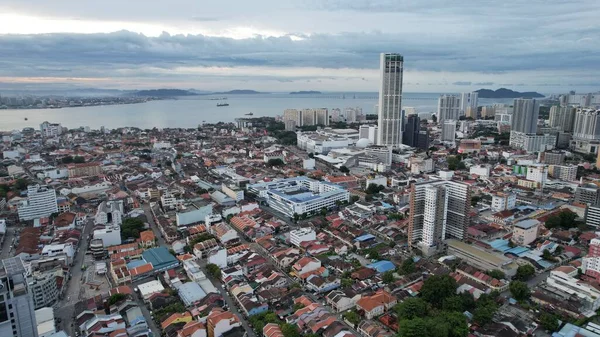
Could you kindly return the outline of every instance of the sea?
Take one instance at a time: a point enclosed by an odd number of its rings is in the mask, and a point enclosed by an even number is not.
[[[111,105],[83,107],[72,107],[56,109],[14,109],[0,110],[0,130],[5,131],[32,127],[37,129],[42,122],[61,123],[64,127],[73,128],[87,126],[95,130],[103,126],[110,129],[119,127],[160,128],[194,128],[203,123],[232,122],[237,118],[250,117],[246,114],[253,113],[252,117],[273,116],[282,115],[285,109],[323,108],[334,109],[361,108],[364,114],[375,114],[379,94],[364,92],[332,92],[319,94],[264,93],[256,94],[224,95],[207,95],[180,97],[175,99],[158,100],[135,104]],[[439,93],[403,93],[402,108],[414,107],[418,114],[436,112]],[[479,105],[490,105],[494,103],[511,103],[513,99],[479,99]],[[229,106],[218,107],[217,103],[228,103]]]

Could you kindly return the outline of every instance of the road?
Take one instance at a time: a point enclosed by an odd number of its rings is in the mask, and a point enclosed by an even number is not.
[[[158,238],[158,242],[159,246],[169,247],[169,246],[164,239],[157,225],[154,220],[154,217],[150,208],[150,204],[145,202],[142,206],[148,222],[150,226],[153,231],[156,238]]]
[[[82,278],[83,274],[81,267],[85,258],[85,252],[87,251],[88,243],[88,237],[92,230],[93,226],[93,218],[88,220],[84,226],[79,247],[74,258],[73,263],[70,269],[70,278],[64,286],[66,290],[64,292],[62,298],[58,303],[55,310],[55,318],[60,318],[62,321],[60,325],[65,332],[70,336],[75,336],[75,328],[70,324],[76,314],[74,311],[75,304],[84,298],[79,298],[82,293],[82,285],[84,281]]]
[[[13,245],[13,241],[15,237],[15,233],[17,229],[18,228],[12,227],[8,227],[7,226],[5,235],[0,254],[0,258],[3,259],[10,257],[13,254],[11,254],[14,249],[14,247],[10,247]]]

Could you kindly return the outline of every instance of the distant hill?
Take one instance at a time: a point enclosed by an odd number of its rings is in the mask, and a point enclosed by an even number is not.
[[[190,96],[197,95],[197,94],[186,90],[174,89],[155,89],[151,90],[141,90],[133,93],[133,95],[137,96],[160,97],[167,97]]]
[[[232,91],[222,92],[216,92],[212,94],[221,94],[219,95],[228,94],[260,94],[262,93],[257,91],[251,90],[230,90]]]
[[[489,89],[482,89],[476,90],[479,98],[541,98],[546,97],[540,93],[534,92],[519,92],[504,88],[501,88],[494,91]]]
[[[313,94],[321,94],[321,92],[319,91],[296,91],[294,92],[290,92],[290,95],[296,95]]]

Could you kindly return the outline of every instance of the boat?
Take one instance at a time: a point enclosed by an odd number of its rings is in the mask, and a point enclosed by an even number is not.
[[[249,113],[244,114],[247,116],[253,116],[253,113],[251,112]]]
[[[229,104],[227,103],[217,103],[217,107],[229,106]]]
[[[25,121],[29,121],[28,120],[27,116],[26,118],[24,118]]]

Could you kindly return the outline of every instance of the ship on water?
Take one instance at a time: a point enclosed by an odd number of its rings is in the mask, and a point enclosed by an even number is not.
[[[227,103],[217,103],[217,107],[229,106],[229,104]]]
[[[251,112],[249,113],[244,114],[247,116],[253,116],[253,113]]]

